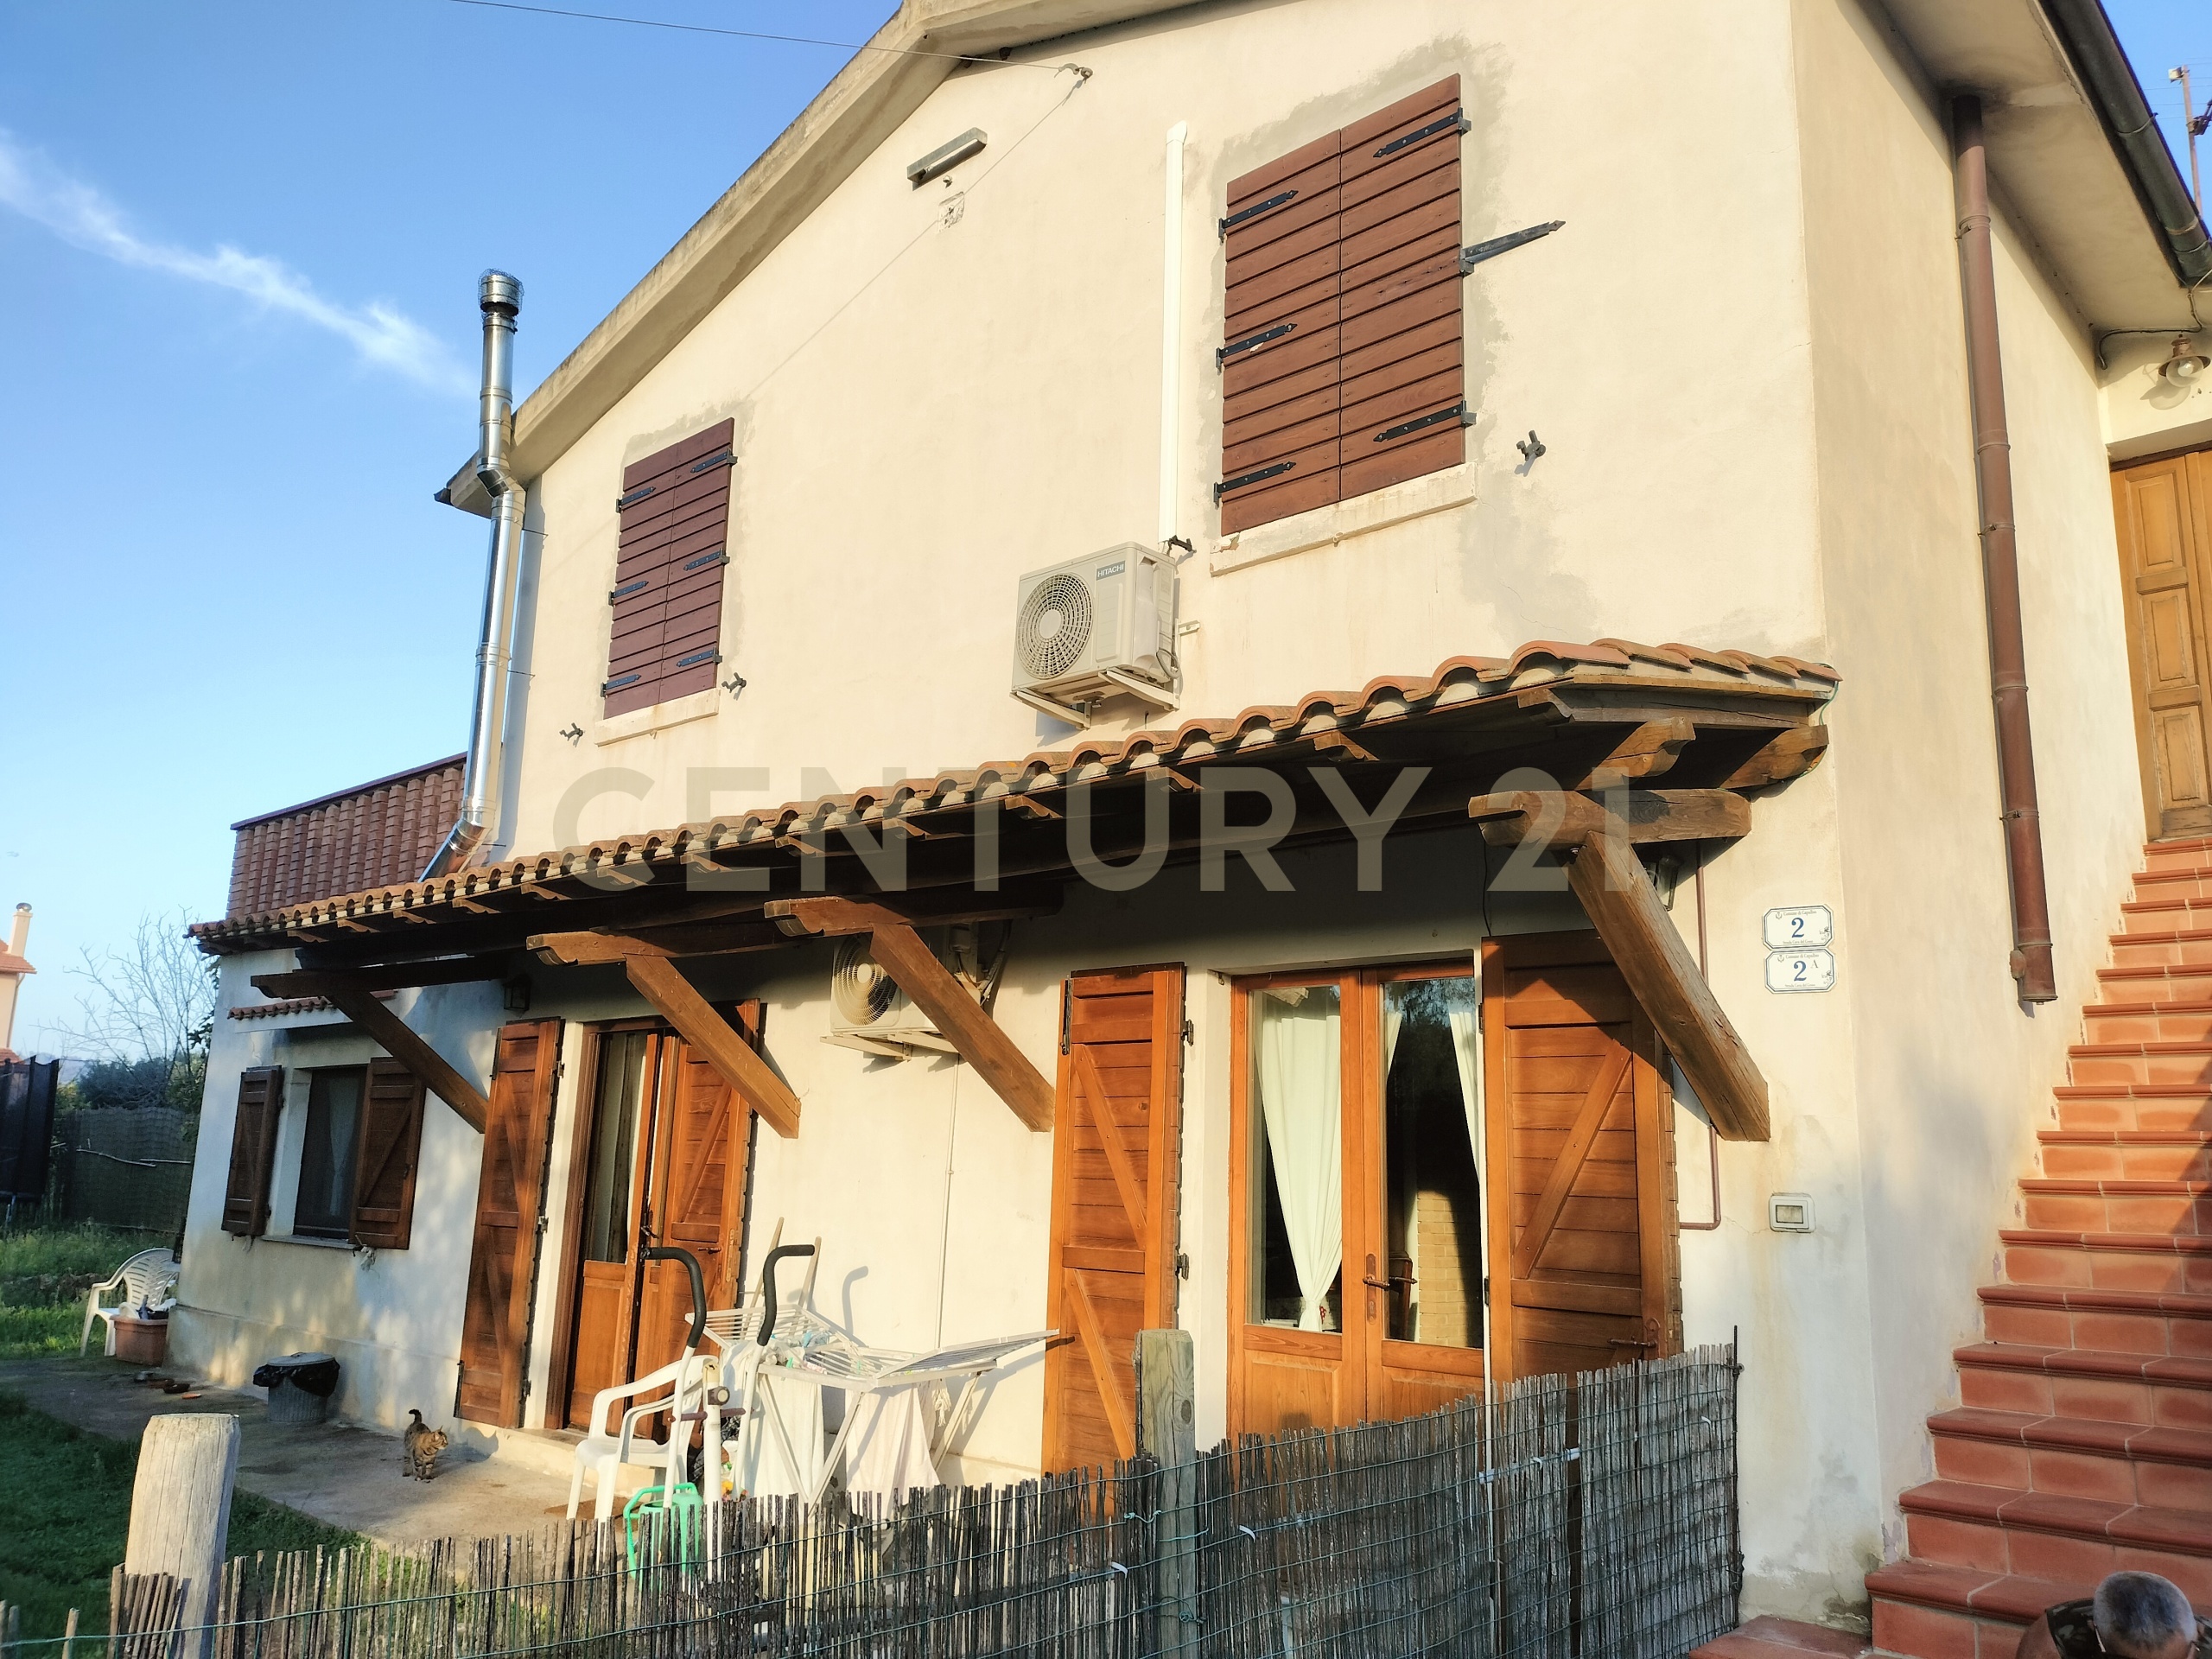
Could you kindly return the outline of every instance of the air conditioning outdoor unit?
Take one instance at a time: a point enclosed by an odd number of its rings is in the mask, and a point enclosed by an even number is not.
[[[854,935],[840,941],[832,967],[833,1023],[824,1041],[882,1058],[903,1060],[922,1054],[952,1054],[957,1051],[912,1003],[887,971],[871,958],[865,935]],[[987,1011],[992,1002],[1004,962],[1005,931],[1001,928],[996,955],[986,957],[982,934],[976,925],[950,926],[933,947],[940,961]]]
[[[1012,695],[1053,717],[1087,725],[1093,704],[1109,696],[1128,694],[1160,710],[1176,707],[1179,675],[1175,652],[1178,576],[1173,563],[1154,548],[1128,542],[1093,555],[1025,575],[1018,583]]]

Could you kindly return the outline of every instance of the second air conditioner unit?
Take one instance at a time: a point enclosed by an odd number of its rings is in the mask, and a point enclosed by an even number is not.
[[[1027,574],[1018,581],[1012,695],[1053,717],[1087,725],[1095,703],[1119,694],[1132,696],[1159,710],[1175,708],[1180,677],[1175,651],[1178,577],[1174,563],[1159,551],[1140,543],[1126,543],[1094,555]]]
[[[957,1048],[911,1001],[869,953],[866,935],[853,935],[840,940],[832,966],[832,1026],[823,1040],[880,1058],[906,1059],[922,1055],[957,1053]],[[1004,963],[1006,929],[998,927],[995,952],[987,957],[984,930],[974,924],[950,926],[932,946],[939,960],[987,1012],[991,1005]]]

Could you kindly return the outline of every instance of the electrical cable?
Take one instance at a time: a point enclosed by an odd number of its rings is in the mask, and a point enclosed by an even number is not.
[[[582,11],[526,3],[518,0],[453,0],[454,3],[570,18],[782,43],[808,44],[852,51],[924,57],[985,68],[1017,67],[1044,69],[1056,73],[1062,66],[978,57],[968,54],[849,42],[823,39]]]

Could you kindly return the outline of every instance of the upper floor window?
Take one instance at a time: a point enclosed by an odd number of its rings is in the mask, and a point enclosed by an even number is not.
[[[1223,461],[1217,493],[1224,535],[1345,499],[1464,461],[1465,409],[1461,282],[1460,137],[1465,128],[1456,75],[1248,173],[1230,184],[1223,229],[1226,253],[1223,372]]]
[[[623,474],[617,563],[608,597],[613,614],[602,714],[609,717],[712,688],[719,677],[719,646],[734,423],[725,421],[630,465]]]
[[[349,1236],[353,1205],[361,1100],[365,1077],[364,1067],[313,1071],[307,1104],[293,1231],[308,1236],[344,1239]]]

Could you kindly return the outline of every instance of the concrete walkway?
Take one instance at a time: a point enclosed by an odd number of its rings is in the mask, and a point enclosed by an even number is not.
[[[238,1485],[326,1522],[391,1545],[415,1544],[437,1538],[532,1532],[565,1510],[567,1481],[523,1459],[454,1446],[442,1456],[436,1478],[425,1484],[403,1476],[398,1438],[346,1425],[281,1426],[269,1423],[262,1394],[206,1388],[199,1399],[185,1401],[131,1381],[139,1368],[105,1358],[0,1360],[0,1389],[20,1395],[31,1408],[90,1433],[124,1441],[138,1440],[150,1417],[177,1413],[229,1413],[239,1418],[242,1433]]]

